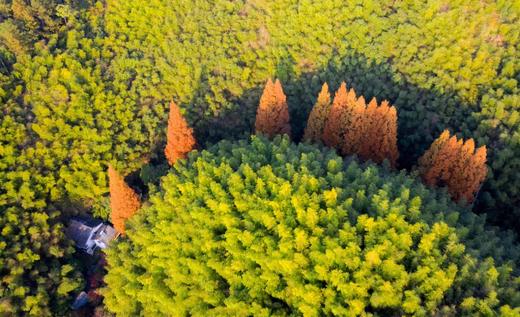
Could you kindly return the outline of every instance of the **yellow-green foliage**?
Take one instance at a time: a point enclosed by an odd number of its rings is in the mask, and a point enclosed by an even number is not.
[[[343,80],[367,99],[387,100],[398,108],[400,166],[411,166],[443,129],[447,128],[488,147],[490,172],[475,206],[503,224],[518,224],[520,212],[520,123],[519,106],[520,40],[519,1],[365,1],[221,0],[79,1],[82,11],[75,11],[75,1],[0,1],[0,208],[14,208],[19,219],[53,204],[66,212],[73,210],[62,206],[94,206],[93,214],[106,216],[106,164],[111,163],[126,174],[137,169],[162,149],[164,143],[168,104],[172,99],[178,102],[202,145],[226,138],[236,138],[251,132],[262,86],[267,78],[281,78],[289,105],[293,136],[299,139],[322,82],[328,82],[333,92]],[[21,226],[22,233],[6,240],[14,240],[25,235],[27,228]],[[24,277],[31,274],[31,265],[25,265]],[[21,281],[29,288],[33,287],[31,278]],[[50,295],[47,301],[54,302],[58,296]],[[41,243],[40,238],[31,240],[32,244]],[[1,279],[9,274],[2,270]],[[10,258],[2,252],[0,258]]]
[[[80,273],[76,271],[75,264],[70,260],[73,249],[71,242],[65,239],[63,226],[57,222],[59,211],[47,212],[36,210],[22,210],[16,207],[0,207],[0,316],[32,316],[37,317],[63,315],[69,304],[68,299],[83,287]]]
[[[32,51],[34,43],[40,40],[47,40],[54,33],[63,30],[77,22],[76,17],[77,13],[76,9],[81,5],[77,2],[70,0],[39,0],[35,1],[13,0],[2,0],[0,3],[0,15],[2,18],[0,22],[0,71],[7,71],[11,63],[21,59],[26,54]],[[84,5],[91,0],[83,1]]]
[[[301,136],[311,108],[322,83],[328,82],[333,92],[343,80],[367,99],[388,100],[397,107],[399,115],[399,143],[402,166],[411,166],[444,128],[462,132],[462,137],[475,139],[478,144],[488,144],[491,175],[479,197],[478,206],[488,211],[493,219],[507,223],[515,222],[520,214],[520,178],[516,172],[520,167],[520,94],[518,81],[520,70],[520,1],[387,1],[345,1],[333,0],[311,1],[228,1],[155,0],[143,2],[138,0],[121,1],[107,0],[105,45],[111,56],[110,69],[118,95],[128,95],[139,107],[159,103],[164,107],[172,97],[185,109],[201,143],[236,136],[251,129],[261,87],[267,78],[281,78],[289,104],[293,136]]]
[[[490,172],[476,205],[504,223],[514,224],[520,213],[520,179],[517,172],[520,165],[520,130],[518,76],[520,68],[518,47],[520,40],[519,1],[478,2],[466,0],[454,1],[347,1],[332,0],[316,1],[199,1],[183,0],[109,1],[93,3],[81,17],[65,5],[51,10],[64,24],[59,34],[45,36],[46,42],[35,46],[33,58],[20,60],[9,74],[14,84],[0,88],[2,118],[23,130],[23,143],[4,142],[7,148],[22,147],[6,153],[0,162],[0,179],[5,186],[0,191],[0,200],[28,205],[34,200],[39,205],[65,198],[94,204],[108,189],[103,169],[107,163],[118,161],[120,170],[136,170],[164,140],[167,104],[172,100],[178,101],[201,144],[249,133],[252,129],[261,88],[267,78],[281,78],[289,103],[293,135],[299,139],[321,84],[328,81],[333,92],[342,80],[368,99],[388,100],[398,108],[400,164],[410,167],[443,129],[448,128],[489,147]],[[12,7],[1,7],[11,16]],[[14,107],[21,111],[14,116]]]
[[[360,165],[355,161],[345,162],[332,151],[305,144],[294,145],[285,137],[278,137],[272,142],[262,137],[252,137],[251,141],[230,142],[224,141],[199,154],[191,154],[188,161],[175,165],[171,173],[162,178],[162,190],[152,195],[150,204],[127,224],[127,240],[121,240],[108,251],[109,272],[105,279],[108,284],[104,299],[108,309],[120,316],[176,316],[195,315],[206,316],[335,315],[421,316],[437,314],[444,316],[485,314],[500,310],[518,313],[520,286],[511,274],[512,264],[502,258],[504,251],[496,241],[495,232],[483,231],[481,219],[449,201],[446,194],[433,192],[403,173],[396,174],[371,165]],[[513,260],[519,249],[512,247],[505,254]],[[491,259],[486,244],[490,244],[496,263]]]

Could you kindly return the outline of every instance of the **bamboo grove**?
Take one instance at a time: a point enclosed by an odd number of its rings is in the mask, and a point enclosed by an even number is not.
[[[398,156],[397,143],[397,118],[396,109],[384,101],[379,105],[374,97],[367,106],[363,96],[357,97],[354,89],[347,90],[344,81],[337,90],[331,106],[327,83],[323,84],[322,89],[310,114],[305,132],[304,141],[322,142],[345,156],[357,154],[361,159],[381,164],[386,160],[395,169]],[[459,201],[472,202],[486,175],[486,150],[484,146],[476,150],[473,139],[457,141],[456,136],[449,138],[449,131],[444,131],[419,160],[418,171],[427,185],[446,185],[453,199]],[[290,119],[285,95],[280,81],[268,79],[259,102],[255,126],[256,133],[272,138],[277,135],[286,135],[290,137]],[[165,147],[165,157],[171,166],[179,159],[186,159],[188,153],[195,149],[196,142],[193,136],[193,130],[188,126],[177,105],[171,101],[167,130],[167,143]],[[117,230],[124,235],[125,221],[139,209],[140,203],[135,193],[110,165],[108,171],[110,183],[111,220]]]
[[[261,134],[241,141],[222,141],[201,152],[195,152],[162,179],[161,188],[150,197],[150,203],[131,218],[127,237],[108,250],[109,271],[105,279],[108,285],[104,293],[107,309],[119,316],[182,316],[186,315],[239,316],[295,316],[365,316],[367,312],[374,316],[416,316],[436,314],[446,316],[469,316],[495,314],[512,317],[517,315],[520,285],[512,270],[520,254],[517,246],[505,249],[502,244],[509,239],[484,227],[484,219],[448,199],[445,194],[430,189],[405,173],[340,158],[333,150],[307,143],[293,144],[286,134],[269,137]]]
[[[60,0],[32,1],[0,0],[0,315],[67,316],[72,298],[86,285],[80,274],[81,260],[63,231],[66,220],[75,214],[89,215],[118,223],[127,243],[137,243],[130,224],[145,216],[149,204],[168,205],[155,198],[173,189],[160,187],[162,176],[169,178],[212,145],[224,140],[246,139],[255,132],[264,132],[289,133],[296,146],[319,148],[329,143],[344,160],[345,167],[355,161],[368,165],[352,172],[375,173],[386,179],[399,178],[404,168],[427,184],[416,194],[431,207],[408,207],[412,221],[428,223],[429,233],[438,208],[453,211],[436,218],[457,229],[459,242],[464,246],[466,263],[457,262],[457,278],[474,285],[486,280],[483,293],[473,294],[451,280],[452,272],[444,265],[445,279],[439,279],[439,292],[457,315],[498,314],[515,316],[516,291],[505,271],[518,276],[514,263],[515,244],[506,230],[520,231],[520,49],[520,4],[516,1],[347,1],[332,0],[295,2],[287,0],[244,1],[130,0],[82,1]],[[399,304],[378,302],[394,312],[429,310],[437,301],[421,293],[421,304],[408,292]],[[132,208],[112,213],[111,198],[128,196],[112,193],[109,166],[119,175],[120,185],[133,198]],[[362,185],[344,201],[365,202],[362,195],[378,196],[373,187]],[[477,238],[487,228],[473,211],[501,229]],[[376,309],[369,299],[356,297],[368,309]],[[282,152],[275,157],[265,154],[265,159],[287,160]],[[259,108],[264,89],[272,93]],[[277,78],[271,88],[264,87],[268,78]],[[399,186],[378,183],[383,191]],[[288,304],[268,296],[274,306]],[[446,237],[440,223],[435,235]],[[371,252],[369,262],[376,266],[377,258]],[[291,299],[295,307],[303,307],[298,299]],[[330,109],[339,114],[329,121]],[[443,246],[456,246],[454,240]]]

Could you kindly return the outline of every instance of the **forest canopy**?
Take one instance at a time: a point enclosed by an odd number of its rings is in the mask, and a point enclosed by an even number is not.
[[[109,310],[121,316],[248,315],[358,316],[368,311],[377,316],[402,315],[435,315],[452,316],[499,313],[509,317],[519,313],[520,300],[518,272],[514,265],[519,249],[512,246],[506,250],[494,231],[484,230],[482,219],[463,207],[452,203],[446,194],[430,190],[404,173],[396,173],[371,164],[362,165],[354,159],[345,161],[331,150],[307,144],[294,144],[286,137],[277,136],[272,142],[263,137],[254,136],[248,141],[223,141],[201,152],[190,154],[188,161],[177,164],[161,182],[161,189],[150,197],[150,203],[127,223],[128,239],[119,241],[108,253],[109,269],[105,302]]]
[[[462,1],[446,5],[441,1],[415,3],[397,2],[392,5],[382,2],[346,3],[332,0],[294,4],[290,1],[199,1],[196,6],[192,1],[110,1],[94,2],[76,12],[70,4],[48,11],[63,17],[52,33],[43,28],[29,54],[18,56],[17,62],[3,70],[0,79],[2,110],[2,145],[0,201],[39,208],[51,201],[71,200],[75,204],[94,208],[94,213],[107,217],[103,195],[108,194],[108,181],[105,171],[108,163],[127,173],[134,171],[156,156],[165,141],[168,106],[172,99],[177,102],[201,145],[249,134],[254,128],[255,111],[263,84],[267,78],[277,77],[283,83],[291,118],[291,130],[297,140],[301,137],[311,109],[324,81],[335,91],[343,81],[366,99],[388,100],[398,110],[400,166],[410,167],[444,129],[450,129],[466,139],[473,137],[478,145],[488,144],[489,176],[477,198],[476,207],[496,223],[508,226],[516,225],[519,213],[520,120],[518,112],[519,40],[519,1],[500,1],[493,3]],[[24,24],[18,20],[13,22],[21,29]],[[26,9],[35,14],[41,9]],[[46,14],[39,20],[48,21]]]
[[[143,108],[156,101],[166,107],[171,96],[183,107],[201,142],[213,142],[223,138],[236,137],[252,129],[257,101],[266,78],[277,77],[283,84],[291,116],[292,132],[298,138],[302,135],[309,112],[323,83],[327,82],[334,92],[343,81],[366,99],[387,100],[398,109],[400,162],[403,167],[410,167],[444,129],[456,130],[460,137],[475,139],[476,143],[489,145],[490,173],[476,204],[480,210],[488,212],[488,217],[504,225],[517,223],[520,213],[520,118],[519,114],[520,96],[520,3],[515,1],[477,2],[467,0],[447,3],[443,1],[399,2],[376,1],[348,2],[331,0],[319,1],[225,1],[205,2],[157,0],[147,1],[107,1],[105,32],[110,35],[105,43],[111,54],[110,68],[120,95],[127,95]],[[211,20],[207,18],[207,12],[212,12]]]
[[[62,233],[65,221],[72,215],[83,214],[110,220],[108,165],[142,186],[137,192],[145,195],[168,169],[164,145],[178,144],[177,131],[189,131],[185,150],[170,157],[172,162],[193,149],[192,137],[201,150],[224,139],[242,139],[255,131],[255,115],[266,80],[278,78],[283,87],[283,109],[288,108],[292,141],[301,141],[314,104],[328,110],[330,99],[316,100],[324,82],[331,94],[344,82],[368,103],[374,98],[395,108],[399,157],[395,165],[410,171],[442,131],[447,130],[459,140],[474,140],[476,149],[485,146],[486,179],[480,187],[481,173],[474,175],[475,190],[456,194],[470,201],[479,228],[484,228],[484,217],[494,225],[520,232],[520,1],[440,1],[390,1],[193,0],[81,0],[0,0],[0,218],[0,314],[62,315],[81,286],[70,242]],[[178,107],[172,122],[182,117],[185,127],[167,130],[169,106],[173,99]],[[489,237],[471,240],[478,244],[500,245]],[[447,180],[438,178],[432,184],[443,186]],[[499,267],[500,256],[489,252]],[[324,129],[319,119],[315,129]]]

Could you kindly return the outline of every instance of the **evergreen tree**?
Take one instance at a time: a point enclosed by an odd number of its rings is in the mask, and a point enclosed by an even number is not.
[[[330,94],[329,92],[327,83],[324,83],[320,92],[317,100],[309,116],[308,120],[307,125],[304,132],[304,140],[315,142],[321,141],[321,137],[323,133],[323,131],[331,106]]]
[[[167,143],[165,149],[165,155],[170,165],[173,165],[177,160],[186,158],[187,154],[193,150],[196,145],[196,141],[193,135],[193,130],[191,129],[182,115],[177,105],[172,101],[170,104],[170,108],[167,131]]]
[[[57,219],[60,215],[59,211],[48,208],[47,210],[23,209],[17,206],[0,206],[0,316],[31,316],[38,317],[63,316],[67,309],[73,296],[83,288],[82,276],[77,269],[72,257],[74,249],[70,240],[64,236],[65,228]]]
[[[285,95],[280,81],[277,79],[274,84],[270,78],[266,84],[261,97],[257,112],[255,126],[256,133],[261,133],[273,138],[276,134],[284,134],[291,135],[291,130],[289,120],[289,113]]]
[[[109,166],[108,170],[110,194],[111,221],[117,231],[122,234],[125,234],[125,221],[134,215],[140,207],[140,203],[138,195],[126,183],[121,175],[111,166]]]

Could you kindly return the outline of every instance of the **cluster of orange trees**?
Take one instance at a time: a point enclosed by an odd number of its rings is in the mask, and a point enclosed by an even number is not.
[[[344,81],[336,92],[332,101],[327,83],[323,85],[316,102],[309,116],[303,139],[307,142],[321,142],[328,146],[336,149],[343,155],[358,155],[361,159],[381,163],[386,159],[395,169],[399,155],[397,144],[397,110],[386,101],[380,103],[374,98],[367,104],[363,96],[357,96],[353,88],[348,90]],[[475,149],[473,138],[465,141],[452,136],[446,129],[419,160],[417,169],[426,184],[446,187],[454,200],[472,202],[486,176],[486,146]],[[255,126],[255,131],[270,137],[280,134],[291,135],[289,111],[285,94],[279,80],[273,81],[269,79],[264,88],[257,111]],[[178,160],[186,158],[187,154],[197,146],[193,132],[175,103],[171,101],[169,114],[165,155],[171,166]],[[125,183],[123,178],[110,166],[109,173],[111,204],[111,219],[114,226],[121,234],[125,232],[124,222],[140,208],[139,196]]]
[[[347,90],[346,84],[342,83],[336,93],[332,104],[327,84],[325,83],[310,114],[304,134],[304,139],[313,142],[322,142],[328,146],[335,148],[343,155],[351,155],[356,154],[363,159],[381,163],[386,159],[395,168],[399,154],[397,147],[397,110],[384,101],[379,105],[374,97],[367,105],[363,96],[357,97],[354,89]],[[274,85],[270,79],[266,85],[258,109],[256,121],[256,132],[270,136],[290,132],[289,113],[285,95],[278,79]]]
[[[111,211],[111,221],[118,232],[124,235],[125,231],[125,221],[136,213],[140,206],[140,201],[136,192],[126,183],[121,175],[109,165],[108,173],[109,177],[110,203]],[[192,130],[181,113],[179,107],[171,101],[168,121],[167,136],[167,143],[164,151],[166,159],[171,166],[178,160],[186,158],[187,154],[193,150],[196,146],[196,141]]]
[[[397,113],[395,107],[391,106],[385,101],[378,105],[375,98],[366,104],[364,97],[357,97],[353,88],[347,91],[346,84],[342,83],[335,95],[332,104],[327,84],[325,83],[310,114],[304,134],[304,140],[315,142],[321,141],[328,146],[335,148],[343,155],[349,155],[356,154],[363,159],[381,163],[386,159],[395,167],[399,155],[397,147]],[[256,132],[271,136],[285,133],[290,135],[289,113],[285,95],[278,80],[273,84],[270,79],[266,85],[258,109],[256,121]]]
[[[374,98],[367,104],[363,96],[357,96],[353,88],[348,90],[344,81],[336,92],[332,103],[327,83],[323,85],[316,102],[310,114],[304,134],[304,140],[312,142],[321,142],[336,149],[343,155],[357,155],[362,159],[380,163],[387,160],[392,167],[396,167],[399,154],[397,146],[397,110],[386,101],[380,103]],[[449,131],[445,130],[418,161],[417,171],[428,185],[446,186],[454,200],[472,202],[486,176],[486,148],[483,146],[475,150],[475,142],[471,139],[465,141],[454,136],[450,137]],[[278,79],[275,83],[268,79],[258,108],[256,122],[256,132],[271,136],[278,134],[290,134],[289,113],[285,95]]]
[[[321,140],[328,146],[338,149],[341,154],[346,155],[356,154],[364,159],[380,163],[387,159],[392,166],[396,165],[399,154],[397,147],[397,113],[395,107],[390,106],[386,100],[379,105],[374,97],[367,106],[363,96],[357,97],[353,88],[347,91],[346,84],[342,83],[336,93],[331,107],[328,86],[324,84],[316,105],[311,112],[305,132],[305,137],[311,141]]]
[[[468,202],[472,202],[487,174],[486,159],[486,147],[484,146],[475,149],[475,142],[471,139],[464,141],[454,136],[450,136],[449,131],[445,130],[440,137],[436,139],[430,147],[419,160],[418,169],[424,181],[430,185],[443,185],[447,186],[452,196],[455,200],[464,200]]]

